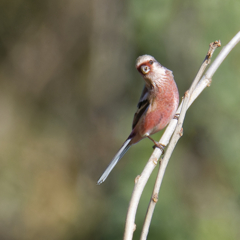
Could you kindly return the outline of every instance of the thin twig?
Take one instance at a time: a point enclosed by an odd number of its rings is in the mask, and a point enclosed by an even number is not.
[[[182,127],[184,120],[188,107],[188,103],[192,93],[197,85],[207,66],[210,62],[210,59],[215,49],[220,46],[220,41],[216,42],[210,44],[210,47],[208,52],[195,78],[189,90],[186,92],[182,102],[182,106],[181,111],[177,125],[164,157],[161,162],[153,191],[145,219],[141,235],[140,240],[146,240],[147,238],[148,233],[153,213],[157,202],[156,199],[158,199],[158,195],[160,190],[161,185],[165,172],[167,166],[173,151],[178,141],[182,135],[183,131]]]
[[[131,199],[129,205],[126,221],[124,235],[123,240],[132,240],[133,233],[136,228],[135,221],[135,217],[139,201],[143,190],[145,186],[147,181],[156,165],[158,160],[162,153],[160,149],[156,148],[151,156],[148,161],[141,175],[136,178],[135,184]],[[211,83],[211,78],[215,72],[227,55],[234,47],[240,40],[240,31],[229,43],[219,54],[218,56],[211,66],[210,66],[205,75],[200,81],[194,90],[188,104],[188,108],[203,90],[205,88]],[[177,119],[172,119],[169,124],[162,137],[160,141],[162,144],[167,145],[176,127],[177,123]],[[180,105],[177,113],[181,113],[180,112],[182,105]]]

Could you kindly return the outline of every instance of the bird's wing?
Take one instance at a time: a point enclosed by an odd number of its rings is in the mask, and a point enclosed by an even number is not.
[[[144,113],[148,108],[150,104],[149,99],[149,92],[145,85],[144,87],[140,98],[140,99],[137,106],[138,108],[135,114],[134,113],[134,117],[132,125],[132,129],[136,126],[139,120]]]

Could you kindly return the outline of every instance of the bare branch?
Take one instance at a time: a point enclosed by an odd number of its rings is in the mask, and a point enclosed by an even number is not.
[[[135,221],[135,217],[140,198],[143,190],[146,184],[162,153],[160,149],[156,148],[149,159],[141,175],[136,178],[135,184],[129,206],[126,220],[124,236],[123,240],[132,240],[133,233],[136,228]],[[195,79],[193,84],[187,93],[188,95],[187,97],[185,93],[186,103],[182,102],[179,107],[177,113],[180,113],[183,107],[186,108],[183,112],[186,111],[203,90],[205,87],[210,85],[212,76],[225,58],[228,54],[233,48],[240,40],[240,31],[228,44],[219,54],[218,56],[206,72],[206,73],[198,83],[198,81],[202,74],[200,74],[201,68]],[[177,125],[177,119],[172,119],[160,140],[160,143],[164,145],[168,145],[171,137]],[[163,161],[160,168],[162,176],[158,179],[156,183],[160,187],[161,183],[168,161]],[[174,133],[177,133],[176,138],[173,138],[173,149],[176,144],[182,132],[178,130]],[[179,116],[178,126],[182,126],[181,120],[183,121],[186,112]],[[205,59],[208,63],[212,55],[211,45],[210,49]],[[143,231],[142,238],[140,239],[146,239],[148,230],[147,226]],[[155,193],[152,198],[155,203],[158,198]],[[145,218],[150,222],[146,226],[150,224],[151,218],[151,214]],[[170,148],[168,155],[171,156],[172,151]],[[167,151],[164,158],[167,159],[166,155]],[[166,165],[164,167],[163,163]]]
[[[216,42],[210,44],[210,47],[208,52],[190,88],[185,94],[184,98],[183,98],[181,111],[177,125],[164,157],[161,162],[156,180],[151,200],[150,201],[146,216],[143,227],[140,240],[144,240],[147,239],[147,236],[153,213],[156,205],[156,201],[153,200],[153,198],[157,198],[158,200],[158,196],[165,171],[173,151],[178,141],[183,134],[183,130],[182,127],[184,120],[188,107],[189,100],[193,92],[205,70],[207,66],[210,62],[210,59],[213,53],[217,47],[220,47],[220,41],[214,41]]]

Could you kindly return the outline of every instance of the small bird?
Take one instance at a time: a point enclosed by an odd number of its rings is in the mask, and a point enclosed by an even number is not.
[[[132,131],[129,136],[115,156],[100,178],[97,183],[99,185],[105,181],[109,174],[118,162],[132,145],[138,142],[142,139],[146,137],[153,141],[155,146],[163,149],[164,146],[154,140],[149,136],[163,129],[175,115],[179,102],[179,96],[178,89],[173,76],[172,72],[163,66],[153,57],[149,55],[144,55],[137,58],[136,63],[136,68],[143,77],[145,81],[145,85],[142,92],[132,124]]]

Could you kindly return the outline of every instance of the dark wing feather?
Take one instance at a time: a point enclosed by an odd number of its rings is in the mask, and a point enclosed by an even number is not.
[[[148,96],[147,92],[148,94],[148,89],[146,88],[146,84],[143,89],[137,106],[139,109],[141,106],[142,101],[146,100]]]
[[[149,104],[148,95],[148,90],[145,86],[142,92],[139,102],[137,106],[138,108],[134,116],[133,122],[132,125],[132,129],[136,126],[139,120],[143,114],[148,108],[150,103]]]

